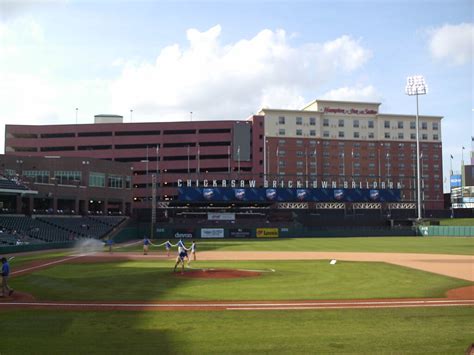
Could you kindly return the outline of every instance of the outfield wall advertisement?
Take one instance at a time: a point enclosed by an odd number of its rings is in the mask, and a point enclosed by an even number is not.
[[[279,236],[279,229],[277,228],[257,228],[256,230],[256,234],[257,238],[278,238]]]
[[[400,201],[400,189],[361,189],[357,188],[353,189],[326,188],[306,189],[276,188],[208,188],[182,187],[178,189],[179,193],[178,200],[191,202],[210,201],[231,201],[254,202],[396,202]]]
[[[202,228],[201,231],[201,238],[224,238],[224,229],[222,228]]]

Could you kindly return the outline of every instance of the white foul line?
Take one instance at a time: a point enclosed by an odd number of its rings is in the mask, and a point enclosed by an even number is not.
[[[14,274],[32,270],[40,268],[47,266],[56,264],[64,262],[70,260],[79,258],[85,256],[86,254],[83,255],[73,256],[66,258],[58,260],[43,264],[39,265],[24,269],[21,269],[13,272],[10,274]]]

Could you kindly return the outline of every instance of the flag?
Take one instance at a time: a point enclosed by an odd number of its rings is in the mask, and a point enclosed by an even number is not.
[[[451,159],[453,159],[453,155],[450,155]]]
[[[277,158],[279,155],[279,146],[277,146],[276,153]]]

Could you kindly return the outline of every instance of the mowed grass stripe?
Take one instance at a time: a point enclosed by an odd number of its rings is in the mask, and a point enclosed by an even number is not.
[[[367,354],[401,353],[430,354],[437,353],[462,355],[472,341],[474,334],[472,322],[474,315],[474,307],[449,307],[443,308],[320,310],[273,311],[263,312],[252,311],[230,312],[117,312],[71,311],[51,312],[40,310],[1,311],[0,331],[3,335],[1,349],[4,354],[24,354],[33,352],[37,354],[170,354],[174,353],[211,354],[251,354],[260,353],[283,354],[319,354],[334,353]]]
[[[382,263],[358,262],[341,262],[331,266],[327,260],[312,261],[193,262],[193,267],[200,268],[244,269],[275,269],[276,272],[263,273],[257,277],[229,279],[195,279],[178,276],[172,272],[173,261],[134,261],[82,264],[60,264],[51,268],[36,271],[27,275],[16,277],[11,281],[12,287],[32,294],[40,300],[115,301],[232,300],[289,300],[397,298],[444,297],[446,290],[471,285],[470,282],[394,265]]]

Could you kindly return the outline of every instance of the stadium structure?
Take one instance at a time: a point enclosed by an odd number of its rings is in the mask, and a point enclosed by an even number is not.
[[[122,116],[96,115],[94,124],[42,125],[6,125],[5,154],[12,159],[3,169],[11,175],[25,176],[24,167],[15,162],[27,157],[58,156],[58,160],[95,159],[127,164],[131,175],[130,210],[120,209],[124,213],[130,213],[142,220],[191,224],[201,219],[214,223],[233,221],[284,223],[294,222],[304,225],[319,225],[348,223],[385,223],[389,220],[416,218],[416,127],[414,115],[389,114],[379,113],[380,103],[316,100],[300,110],[265,108],[245,120],[234,120],[125,123]],[[443,212],[441,116],[419,116],[419,132],[423,215],[430,216]],[[86,186],[91,180],[92,170],[83,171],[79,162],[64,173],[74,174],[80,171]],[[102,209],[105,214],[114,211],[107,200]],[[52,167],[49,171],[49,179],[57,175]]]

